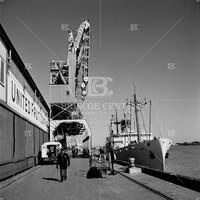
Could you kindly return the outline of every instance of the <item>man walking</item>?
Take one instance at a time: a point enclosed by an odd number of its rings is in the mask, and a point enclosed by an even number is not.
[[[60,174],[61,182],[63,182],[63,180],[67,180],[67,167],[70,166],[70,160],[69,156],[66,151],[62,148],[59,154],[58,155],[56,168],[58,169],[58,164],[60,169]]]
[[[102,164],[105,160],[105,153],[103,148],[101,146],[99,150],[100,154],[100,160]]]

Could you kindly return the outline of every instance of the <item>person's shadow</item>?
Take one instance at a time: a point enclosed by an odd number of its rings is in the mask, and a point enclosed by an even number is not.
[[[43,177],[42,179],[50,181],[53,181],[60,182],[60,179],[54,178],[49,178]]]

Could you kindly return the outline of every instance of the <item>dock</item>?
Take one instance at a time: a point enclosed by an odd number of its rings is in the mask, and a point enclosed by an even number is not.
[[[0,200],[20,200],[24,199],[28,200],[43,199],[53,200],[57,199],[64,200],[78,200],[76,199],[84,200],[109,200],[114,199],[119,200],[123,199],[130,200],[142,200],[146,199],[150,200],[165,199],[179,199],[184,200],[192,199],[196,200],[200,199],[200,193],[173,184],[145,174],[131,175],[123,172],[123,166],[116,164],[114,166],[117,173],[115,175],[103,174],[103,178],[99,178],[87,179],[87,172],[89,168],[89,159],[79,158],[71,159],[71,164],[68,170],[68,180],[60,183],[59,174],[59,170],[57,170],[55,165],[39,165],[8,179],[4,181],[0,182]]]

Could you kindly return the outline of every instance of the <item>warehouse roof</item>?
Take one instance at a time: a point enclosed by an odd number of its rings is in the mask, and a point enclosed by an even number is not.
[[[10,40],[8,36],[3,28],[1,24],[0,25],[0,37],[3,41],[8,51],[10,51],[11,49],[12,55],[12,59],[15,64],[18,68],[19,70],[25,78],[34,92],[35,90],[37,94],[37,96],[40,100],[42,104],[49,113],[49,107],[45,100],[44,99],[38,88],[24,64],[17,52]]]

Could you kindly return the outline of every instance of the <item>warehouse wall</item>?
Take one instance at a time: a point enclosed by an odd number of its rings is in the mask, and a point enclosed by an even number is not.
[[[37,165],[40,158],[40,148],[43,143],[48,141],[48,134],[29,122],[14,113],[6,108],[0,105],[0,180],[4,179],[36,165]]]

